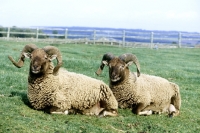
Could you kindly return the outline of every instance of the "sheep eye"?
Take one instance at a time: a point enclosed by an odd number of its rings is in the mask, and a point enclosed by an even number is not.
[[[32,58],[32,54],[30,54],[30,60]]]
[[[120,66],[121,69],[125,68],[124,67],[124,65]]]
[[[120,69],[121,70],[125,67],[123,65],[119,67]]]

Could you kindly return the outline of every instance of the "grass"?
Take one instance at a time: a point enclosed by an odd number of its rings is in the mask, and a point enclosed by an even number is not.
[[[199,61],[200,49],[161,49],[157,50],[133,48],[128,48],[100,45],[70,44],[50,44],[57,47],[61,50],[64,64],[62,65],[68,70],[87,75],[91,77],[96,78],[108,83],[108,70],[107,66],[99,78],[94,73],[99,66],[103,54],[107,52],[111,52],[116,55],[119,55],[125,53],[133,53],[137,55],[141,65],[141,72],[163,77],[171,81],[176,83],[180,86],[182,101],[181,113],[180,116],[173,118],[168,118],[165,114],[148,116],[137,116],[131,113],[131,111],[127,109],[119,109],[119,117],[111,117],[99,118],[95,116],[73,115],[52,115],[30,108],[28,100],[26,95],[27,91],[27,79],[29,67],[29,61],[26,59],[24,67],[19,69],[13,66],[6,56],[11,55],[17,60],[23,47],[28,42],[13,42],[0,40],[0,82],[1,80],[0,89],[0,132],[5,133],[9,132],[32,133],[39,133],[48,132],[53,133],[78,132],[83,133],[90,132],[94,133],[98,132],[111,133],[125,132],[128,133],[132,132],[136,133],[140,132],[147,133],[159,133],[164,132],[179,133],[200,132],[200,102],[199,104],[200,96],[200,63]],[[47,45],[46,43],[36,43],[40,47]],[[136,71],[136,67],[132,64],[131,71]]]

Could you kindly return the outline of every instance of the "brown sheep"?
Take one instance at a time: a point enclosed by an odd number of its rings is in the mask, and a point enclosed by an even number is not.
[[[63,114],[67,114],[71,112],[79,113],[87,115],[94,115],[107,116],[105,115],[113,116],[117,116],[117,112],[118,104],[112,92],[108,86],[103,82],[99,80],[80,74],[70,72],[62,68],[60,68],[62,64],[62,57],[60,51],[55,47],[51,46],[47,46],[43,48],[38,48],[36,45],[30,44],[25,46],[21,53],[19,61],[15,62],[12,57],[9,56],[9,58],[14,65],[19,68],[23,66],[25,58],[30,58],[30,67],[28,79],[28,98],[33,108],[38,110],[45,109],[49,109],[50,113]],[[57,64],[54,68],[52,61],[57,58]]]
[[[109,67],[109,71],[110,87],[118,102],[120,108],[132,108],[133,113],[140,115],[151,115],[152,113],[173,112],[175,116],[179,114],[179,112],[181,105],[181,99],[179,90],[179,86],[163,78],[156,76],[149,75],[140,73],[140,65],[138,60],[136,56],[132,54],[124,54],[118,57],[116,57],[110,53],[103,55],[100,67],[96,73],[98,76],[103,69],[104,65],[106,65]],[[133,73],[129,70],[129,66],[133,63],[137,66],[137,73]],[[174,106],[176,110],[175,112],[173,106]]]

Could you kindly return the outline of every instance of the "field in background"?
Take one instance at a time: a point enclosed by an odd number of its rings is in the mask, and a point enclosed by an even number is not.
[[[20,40],[36,41],[36,42],[45,40],[46,41],[52,41],[62,43],[70,43],[68,44],[76,43],[97,44],[99,43],[115,45],[126,47],[138,47],[138,44],[146,44],[142,47],[149,47],[153,48],[155,44],[161,47],[165,46],[166,47],[194,47],[199,46],[200,40],[200,34],[196,32],[173,31],[161,31],[153,30],[153,31],[138,29],[121,29],[109,28],[87,27],[15,27],[17,26],[9,27],[0,27],[0,39],[13,40],[13,39]]]
[[[200,105],[199,101],[200,97],[200,63],[199,61],[200,49],[157,49],[159,50],[140,48],[130,48],[102,45],[62,44],[52,43],[47,45],[51,45],[58,47],[61,51],[63,58],[63,67],[70,71],[80,73],[102,80],[108,84],[108,68],[105,67],[105,69],[99,78],[93,73],[98,69],[103,53],[111,52],[117,56],[124,53],[134,53],[139,59],[141,66],[141,72],[144,73],[163,77],[173,82],[177,83],[180,87],[182,102],[181,112],[180,116],[171,119],[164,114],[160,115],[144,116],[137,116],[131,113],[131,111],[127,109],[119,109],[119,116],[115,117],[111,117],[99,118],[94,116],[74,115],[53,115],[47,114],[42,111],[37,111],[29,107],[29,103],[26,95],[27,91],[27,79],[29,67],[29,60],[26,59],[24,66],[19,69],[13,66],[6,56],[11,55],[17,60],[23,47],[23,46],[29,42],[16,42],[0,40],[0,100],[0,132],[5,133],[9,132],[32,133],[32,132],[36,133],[49,132],[53,133],[78,132],[96,132],[114,133],[123,132],[139,132],[147,133],[169,132],[176,133],[200,132]],[[40,48],[48,44],[47,43],[35,42]],[[136,71],[136,68],[133,64],[130,68],[132,71]]]

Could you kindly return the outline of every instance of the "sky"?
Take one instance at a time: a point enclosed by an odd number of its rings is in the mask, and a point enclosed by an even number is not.
[[[0,26],[7,27],[17,26],[18,27],[41,26],[76,26],[93,27],[116,28],[136,29],[153,30],[177,31],[200,32],[200,0],[0,0]]]

